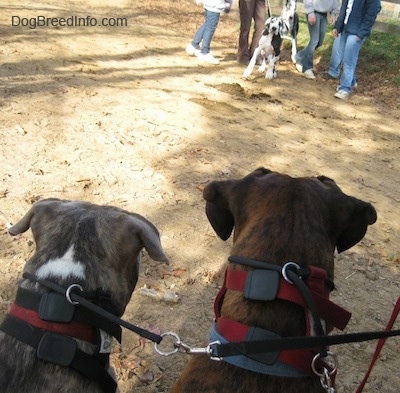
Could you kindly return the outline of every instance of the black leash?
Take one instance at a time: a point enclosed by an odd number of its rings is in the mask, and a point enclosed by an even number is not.
[[[270,0],[267,0],[268,13],[268,17],[271,17],[272,15],[271,9]]]
[[[146,338],[158,344],[162,341],[163,337],[159,335],[139,327],[128,322],[107,311],[93,303],[84,298],[74,291],[70,290],[68,294],[70,300],[76,302],[80,305],[97,314],[111,321],[112,322],[136,333],[142,337]],[[68,288],[67,290],[61,286],[50,281],[49,280],[41,279],[34,275],[30,273],[24,273],[23,276],[24,278],[40,284],[63,296],[67,296]]]
[[[392,337],[400,335],[400,330],[394,330],[390,331],[382,331],[366,332],[326,336],[298,337],[291,337],[276,339],[268,339],[259,341],[233,342],[225,344],[213,344],[211,351],[213,357],[220,358],[239,355],[246,355],[289,350],[306,349],[329,346],[348,343],[369,341],[379,339]]]

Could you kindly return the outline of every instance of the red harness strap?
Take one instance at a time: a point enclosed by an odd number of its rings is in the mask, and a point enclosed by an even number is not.
[[[351,313],[339,306],[329,300],[329,289],[326,288],[325,282],[326,272],[321,269],[311,266],[308,266],[311,271],[310,275],[307,279],[307,284],[313,297],[320,316],[326,323],[342,330],[346,327],[351,317]],[[305,308],[306,304],[304,298],[296,287],[288,282],[282,277],[280,280],[278,292],[276,298],[283,300],[289,301]],[[225,281],[221,291],[224,291],[221,297],[225,295],[226,289],[230,289],[244,292],[245,284],[248,272],[243,270],[229,270],[227,269],[225,273]],[[214,310],[216,315],[219,315],[220,304],[215,304]],[[325,273],[325,275],[321,275],[321,270]]]
[[[234,342],[244,341],[248,332],[251,327],[229,319],[222,317],[220,311],[227,289],[244,292],[248,271],[226,269],[223,286],[215,298],[214,306],[214,310],[216,318],[216,326],[219,333],[229,341]],[[307,279],[307,284],[314,300],[320,317],[327,323],[343,330],[351,317],[351,313],[336,305],[328,299],[330,291],[326,284],[326,279],[327,275],[325,270],[312,266],[308,266],[310,273]],[[306,374],[312,374],[311,363],[318,350],[308,349],[302,350],[282,351],[278,356],[277,360],[289,365]],[[276,296],[279,299],[289,301],[307,309],[306,303],[300,291],[293,285],[289,283],[282,277],[280,277],[278,290]],[[310,324],[308,316],[306,314],[307,328],[307,334],[310,335]]]
[[[76,321],[72,321],[68,323],[60,323],[45,321],[41,319],[36,311],[21,307],[13,303],[10,308],[9,314],[14,317],[22,320],[40,329],[72,337],[95,344],[97,339],[95,330],[92,326]]]

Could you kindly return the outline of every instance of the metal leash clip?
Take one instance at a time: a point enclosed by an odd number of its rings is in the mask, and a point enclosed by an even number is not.
[[[312,365],[312,369],[315,374],[320,377],[320,381],[322,386],[327,393],[336,393],[336,389],[334,388],[331,376],[337,372],[338,363],[337,356],[333,353],[328,351],[328,355],[324,360],[331,368],[330,372],[326,367],[322,367],[322,372],[318,371],[316,367],[316,361],[320,358],[320,354],[318,354],[313,358]]]
[[[180,351],[180,352],[192,355],[200,355],[205,354],[209,356],[213,360],[219,361],[223,359],[213,355],[213,346],[220,344],[220,342],[216,341],[209,343],[207,347],[201,348],[193,348],[186,344],[182,342],[177,334],[173,332],[167,332],[162,334],[161,333],[161,337],[171,337],[175,339],[175,342],[173,343],[174,349],[170,351],[161,350],[159,344],[155,342],[155,350],[159,355],[164,356],[169,356],[174,354]]]

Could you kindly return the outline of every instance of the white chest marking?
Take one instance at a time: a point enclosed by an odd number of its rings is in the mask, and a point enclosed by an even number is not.
[[[74,250],[72,245],[63,256],[59,258],[55,259],[51,259],[45,264],[40,267],[36,272],[36,274],[39,278],[44,279],[51,277],[58,277],[62,279],[69,277],[73,277],[81,279],[85,279],[85,266],[80,262],[73,259]]]

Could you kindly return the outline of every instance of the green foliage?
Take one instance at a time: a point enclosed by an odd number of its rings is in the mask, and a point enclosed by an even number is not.
[[[363,46],[360,55],[358,67],[358,72],[371,75],[371,77],[376,77],[373,74],[379,73],[380,77],[385,79],[397,86],[400,86],[400,36],[393,34],[373,31],[370,37],[368,37]],[[333,43],[332,26],[329,26],[325,38],[324,43],[317,51],[316,55],[320,57],[320,64],[325,68],[328,66]],[[305,18],[300,17],[300,25],[298,45],[301,48],[307,45],[309,36],[307,25]]]

